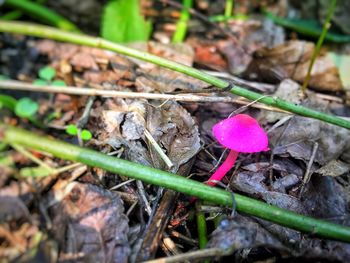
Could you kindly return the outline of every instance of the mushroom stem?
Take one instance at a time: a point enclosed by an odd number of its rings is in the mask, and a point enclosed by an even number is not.
[[[210,181],[221,181],[222,179],[231,168],[233,167],[238,155],[238,152],[233,150],[230,150],[229,154],[226,159],[219,167],[216,171],[209,179],[207,183],[208,185],[213,186],[217,183]]]

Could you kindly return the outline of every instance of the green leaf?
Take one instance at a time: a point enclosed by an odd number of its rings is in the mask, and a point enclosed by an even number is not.
[[[3,108],[4,107],[5,107],[11,110],[12,111],[14,111],[17,103],[17,100],[10,96],[6,95],[4,95],[0,94],[0,102]]]
[[[270,19],[275,23],[282,26],[295,31],[298,33],[311,37],[317,38],[321,35],[322,31],[322,26],[316,20],[296,19],[292,19],[276,16],[269,12],[265,12],[266,17]],[[325,40],[340,43],[345,43],[350,42],[350,35],[346,35],[340,34],[331,30],[326,33]]]
[[[92,135],[90,131],[85,129],[83,130],[82,130],[81,134],[81,138],[86,141],[90,140],[92,137]]]
[[[0,166],[3,166],[10,167],[14,166],[14,161],[12,156],[8,155],[6,155],[2,154],[1,156],[0,154]]]
[[[66,128],[66,133],[70,135],[77,135],[78,131],[77,126],[73,124],[69,124]]]
[[[0,74],[0,80],[7,80],[10,78],[4,75]]]
[[[20,169],[20,173],[19,171],[20,176],[25,177],[44,177],[49,175],[53,173],[53,170],[51,169],[49,169],[43,166],[40,166],[36,167],[27,167]]]
[[[349,71],[350,59],[350,55],[345,54],[341,54],[334,52],[328,52],[327,55],[334,63],[337,67],[338,68],[340,77],[343,85],[346,90],[350,90],[350,76]]]
[[[15,107],[15,114],[20,117],[25,118],[29,118],[33,116],[37,111],[39,107],[38,103],[37,103],[29,98],[25,98],[27,97],[20,99],[17,103]]]
[[[51,85],[61,87],[65,87],[66,85],[66,83],[62,80],[56,80],[52,81]]]
[[[103,38],[116,42],[148,41],[151,30],[151,25],[150,21],[146,21],[140,12],[139,0],[111,0],[105,5],[103,13],[101,27],[101,34]]]
[[[44,80],[49,81],[50,81],[54,78],[56,74],[56,70],[53,68],[49,66],[46,66],[39,70],[39,77]]]
[[[41,86],[45,86],[48,85],[47,81],[42,79],[37,79],[33,81],[33,84]]]

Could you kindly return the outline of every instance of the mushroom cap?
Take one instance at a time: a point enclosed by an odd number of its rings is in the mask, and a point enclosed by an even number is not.
[[[222,145],[230,149],[238,152],[251,153],[269,150],[268,145],[268,139],[267,135],[256,120],[248,115],[244,114],[239,114],[232,117],[223,120],[213,126],[212,131],[214,136],[218,141]]]

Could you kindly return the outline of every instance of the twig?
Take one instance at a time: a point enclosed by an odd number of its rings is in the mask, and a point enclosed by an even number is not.
[[[184,177],[150,167],[109,156],[93,150],[80,147],[54,139],[37,135],[29,131],[0,124],[0,140],[10,144],[18,144],[25,147],[48,152],[59,158],[83,163],[90,166],[101,168],[110,172],[125,176],[163,187],[208,201],[218,205],[228,206],[232,206],[232,195],[226,191],[209,186]],[[291,228],[301,231],[311,233],[315,235],[347,242],[350,242],[350,227],[344,226],[313,218],[301,215],[294,212],[276,207],[265,203],[239,194],[235,194],[235,200],[238,211],[264,219]]]
[[[144,204],[145,208],[146,211],[148,216],[150,216],[152,212],[152,209],[150,205],[146,196],[146,192],[144,188],[143,184],[141,180],[137,180],[136,183],[139,195],[140,195],[142,203]]]
[[[215,103],[219,102],[234,103],[242,105],[247,105],[249,101],[242,99],[236,99],[228,96],[224,97],[212,96],[202,96],[191,94],[181,94],[181,95],[149,93],[133,92],[126,92],[111,90],[105,90],[88,88],[84,88],[69,86],[65,87],[49,86],[41,86],[18,81],[8,80],[0,81],[0,89],[15,90],[21,90],[38,92],[57,93],[61,93],[73,95],[98,96],[107,97],[115,97],[135,99],[144,99],[163,100],[165,101],[170,100],[188,102],[200,102]],[[251,106],[261,109],[286,113],[290,113],[289,112],[276,108],[270,107],[260,104],[256,104]]]
[[[180,72],[215,86],[220,89],[225,89],[230,88],[230,92],[236,95],[244,97],[250,100],[255,100],[261,98],[262,94],[245,89],[241,87],[232,85],[228,82],[204,73],[201,71],[167,59],[163,58],[125,46],[114,43],[110,41],[81,34],[71,33],[45,26],[38,25],[20,22],[0,21],[0,32],[6,32],[30,35],[32,36],[41,37],[77,44],[106,49],[149,62],[154,63],[165,68]],[[282,109],[302,116],[316,119],[349,129],[350,129],[350,121],[344,119],[333,115],[310,109],[306,107],[294,104],[281,99],[277,97],[266,97],[260,100],[264,104]]]
[[[145,137],[149,140],[150,143],[158,154],[168,167],[169,169],[173,167],[174,165],[167,155],[164,152],[157,142],[155,140],[149,131],[145,128],[144,133]]]
[[[302,185],[298,196],[300,199],[304,191],[305,186],[310,180],[312,173],[310,173],[312,165],[316,156],[316,155],[318,148],[319,144],[316,142],[314,142],[310,159],[307,166],[302,183]]]
[[[184,253],[179,255],[163,258],[159,258],[157,259],[144,262],[145,263],[174,263],[195,260],[200,260],[218,257],[220,257],[232,254],[233,253],[229,250],[226,251],[219,248],[209,248],[211,249],[206,249],[192,252]]]

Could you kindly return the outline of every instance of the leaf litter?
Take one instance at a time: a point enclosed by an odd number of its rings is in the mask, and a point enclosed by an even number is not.
[[[14,258],[23,252],[23,248],[39,248],[37,254],[47,255],[46,250],[57,252],[57,259],[64,261],[89,261],[127,262],[145,239],[154,215],[162,201],[161,197],[162,189],[128,180],[124,177],[93,168],[63,173],[44,182],[40,179],[13,181],[14,169],[6,170],[0,166],[0,172],[6,175],[0,194],[1,203],[6,204],[2,211],[0,218],[4,226],[11,230],[12,237],[2,231],[1,238],[7,242],[19,239],[15,250],[6,250]],[[224,181],[232,191],[237,191],[289,210],[342,224],[349,224],[349,184],[348,173],[350,168],[348,131],[319,121],[282,113],[263,111],[247,108],[246,113],[257,117],[269,132],[271,152],[240,157],[231,177],[227,176]],[[210,105],[169,101],[136,100],[116,98],[95,98],[86,126],[94,135],[87,145],[109,154],[186,176],[190,173],[194,179],[206,181],[223,153],[223,149],[214,143],[210,130],[214,123],[241,109],[237,105],[225,103]],[[310,84],[315,92],[308,91],[306,100],[300,93],[299,83],[304,79],[314,46],[310,42],[296,41],[285,42],[283,29],[277,27],[268,33],[267,21],[255,22],[250,21],[229,24],[232,31],[240,32],[241,41],[223,40],[202,41],[200,37],[193,35],[189,38],[188,45],[166,45],[153,42],[136,45],[139,49],[189,65],[195,62],[208,68],[241,73],[247,78],[276,84],[274,92],[267,95],[280,97],[297,104],[328,112],[347,112],[338,100],[319,98],[319,91],[333,92],[342,90],[342,85],[335,65],[324,54],[316,61]],[[209,85],[181,74],[144,62],[97,49],[59,43],[50,40],[38,41],[31,40],[30,45],[42,55],[48,56],[51,66],[57,70],[57,78],[63,79],[70,85],[82,86],[98,84],[99,88],[126,91],[167,93],[186,92],[208,92]],[[224,218],[216,228],[209,226],[211,233],[207,247],[233,249],[235,260],[245,260],[245,255],[264,253],[270,257],[286,259],[302,258],[311,260],[346,261],[350,252],[348,244],[314,238],[263,220],[238,214],[232,218],[224,211]],[[87,99],[63,95],[53,97],[53,104],[63,113],[52,123],[53,133],[68,140],[59,130],[81,118]],[[189,209],[185,206],[187,198],[171,199],[174,204],[163,223],[165,236],[171,231],[178,231],[188,239],[196,239]],[[160,148],[172,162],[173,166],[169,167],[145,134],[147,130]],[[67,163],[33,152],[50,164],[61,166]],[[180,238],[171,237],[179,252],[189,251]],[[51,108],[47,101],[46,106],[41,105],[39,113],[43,117]],[[31,161],[16,159],[15,165],[27,166]],[[310,163],[310,178],[305,182],[305,171]],[[49,236],[41,233],[38,226],[49,229]],[[35,232],[43,235],[39,242],[34,242]],[[157,252],[170,253],[163,245]],[[38,201],[35,197],[38,193],[44,199]],[[313,150],[316,142],[318,147],[313,157]],[[78,178],[74,183],[70,177]],[[39,223],[38,216],[43,218]]]

